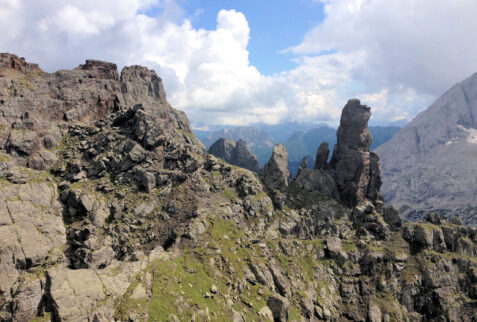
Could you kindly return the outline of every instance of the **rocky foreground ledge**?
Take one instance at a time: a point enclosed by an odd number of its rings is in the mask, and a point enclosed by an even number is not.
[[[315,169],[308,169],[304,163],[295,180],[291,180],[287,168],[287,151],[279,144],[260,175],[230,164],[207,153],[192,133],[185,115],[168,105],[161,81],[154,72],[140,66],[124,67],[120,76],[114,64],[90,60],[73,70],[48,74],[14,55],[0,54],[0,263],[0,321],[17,321],[156,321],[253,321],[367,321],[477,321],[477,231],[430,213],[424,223],[403,223],[395,210],[384,206],[380,194],[381,181],[378,155],[368,151],[372,138],[367,129],[371,109],[352,99],[344,107],[336,146],[328,163],[329,147],[325,142],[318,148]]]

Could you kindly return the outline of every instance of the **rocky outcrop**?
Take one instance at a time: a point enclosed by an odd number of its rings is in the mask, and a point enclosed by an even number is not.
[[[353,99],[348,101],[343,110],[337,136],[337,140],[330,163],[328,163],[329,150],[327,142],[322,142],[317,151],[314,169],[308,169],[301,167],[293,183],[293,194],[297,195],[296,188],[299,195],[302,190],[320,196],[330,198],[336,198],[349,207],[354,207],[368,200],[374,204],[379,203],[382,208],[381,197],[379,191],[382,183],[380,174],[379,157],[373,152],[368,151],[373,138],[367,128],[367,123],[370,117],[370,108],[360,104],[359,100]]]
[[[0,109],[3,116],[0,120],[0,135],[3,151],[0,155],[0,193],[5,217],[0,225],[1,235],[0,320],[29,320],[47,310],[53,319],[74,320],[91,318],[91,307],[106,302],[110,295],[103,286],[97,296],[92,296],[99,274],[94,271],[123,264],[113,265],[117,259],[137,260],[141,250],[136,245],[145,244],[166,245],[174,241],[175,225],[185,221],[184,212],[191,216],[192,208],[182,205],[180,209],[172,198],[163,213],[161,223],[155,224],[157,201],[137,203],[135,198],[124,200],[125,192],[114,189],[113,176],[115,184],[131,186],[136,193],[166,187],[173,182],[183,182],[187,172],[195,171],[199,165],[195,154],[204,154],[204,149],[191,132],[185,114],[172,108],[167,102],[161,81],[154,72],[139,66],[125,67],[120,77],[115,64],[91,60],[71,71],[62,71],[52,74],[43,73],[37,65],[28,63],[14,55],[2,54],[0,58]],[[67,268],[85,270],[85,276],[94,277],[75,286],[70,282],[56,282]],[[122,291],[113,294],[115,298],[123,296],[131,281],[126,278]],[[71,276],[77,278],[81,271],[71,271]],[[108,314],[104,319],[111,320],[114,310]],[[164,171],[157,173],[157,162]],[[65,288],[67,284],[74,289],[69,291]],[[120,276],[126,271],[121,267]],[[57,273],[49,272],[56,267]],[[148,219],[154,227],[147,224]],[[110,224],[117,221],[120,225]],[[51,169],[41,172],[36,170]]]
[[[250,126],[238,126],[230,128],[223,129],[210,133],[206,136],[202,136],[202,141],[207,148],[208,148],[218,140],[222,138],[233,139],[231,140],[237,141],[242,140],[246,142],[248,148],[257,158],[260,164],[263,165],[267,162],[272,152],[275,140],[271,136],[269,133],[258,128]]]
[[[263,171],[263,180],[265,185],[273,194],[273,199],[275,203],[279,207],[284,204],[285,199],[290,180],[290,174],[288,170],[288,154],[285,148],[282,144],[278,144],[274,146],[272,155],[269,160],[265,165]]]
[[[46,286],[46,280],[44,276],[30,272],[36,268],[48,264],[52,265],[65,262],[65,257],[61,250],[66,243],[66,236],[62,218],[62,207],[58,200],[57,187],[53,182],[49,182],[44,177],[41,181],[32,174],[23,175],[22,184],[15,184],[7,180],[1,182],[0,191],[0,312],[0,320],[5,321],[11,320],[26,321],[32,320],[37,314]],[[15,163],[3,164],[8,167],[9,178],[13,178],[17,169]]]
[[[48,320],[55,321],[137,321],[144,320],[177,321],[319,320],[388,321],[473,321],[477,301],[477,231],[432,213],[422,223],[403,223],[394,209],[386,207],[369,193],[371,187],[379,193],[379,168],[373,168],[370,155],[367,190],[354,191],[352,196],[363,196],[356,205],[343,204],[337,184],[337,168],[325,163],[321,169],[307,169],[304,163],[298,179],[291,182],[287,170],[287,151],[278,145],[261,177],[206,153],[189,130],[185,116],[168,105],[161,88],[147,85],[159,84],[153,73],[141,67],[133,67],[121,75],[121,98],[129,102],[127,107],[109,113],[97,121],[66,121],[58,146],[50,151],[57,160],[47,171],[22,167],[23,156],[5,146],[0,153],[0,321]],[[110,63],[87,62],[78,72],[111,80],[116,78]],[[365,145],[356,149],[336,147],[340,163],[348,155],[361,157],[349,159],[365,161],[363,154],[368,153]],[[348,109],[344,115],[360,123],[362,110]],[[345,136],[339,142],[362,142]],[[362,135],[362,131],[342,132],[347,135]],[[12,65],[27,69],[20,59]],[[64,95],[76,95],[72,87]]]
[[[330,172],[319,169],[312,169],[300,168],[298,173],[294,181],[293,180],[292,186],[297,187],[301,191],[312,192],[317,193],[322,196],[325,196],[329,198],[339,198],[338,190],[337,190],[333,175]]]
[[[325,169],[327,165],[329,155],[329,151],[328,142],[322,142],[318,148],[316,155],[314,169]]]
[[[278,144],[274,147],[272,155],[267,163],[264,167],[264,171],[263,174],[264,178],[264,182],[267,187],[272,190],[276,190],[280,192],[286,192],[290,180],[290,176],[288,170],[288,154],[284,146],[280,144]]]
[[[25,58],[15,55],[6,53],[0,53],[0,72],[3,78],[7,74],[11,72],[16,72],[24,74],[28,74],[34,72],[41,72],[41,70],[38,65],[39,64],[34,64],[26,62]]]
[[[4,147],[21,164],[37,169],[49,168],[56,160],[49,151],[58,146],[69,125],[80,122],[93,123],[116,111],[125,110],[136,104],[141,104],[148,113],[160,122],[161,130],[153,133],[149,124],[141,124],[143,133],[147,133],[146,140],[154,141],[149,137],[160,137],[167,130],[168,124],[173,123],[178,127],[190,133],[189,124],[183,113],[172,109],[167,102],[161,79],[154,72],[139,66],[125,67],[120,76],[115,64],[88,59],[86,63],[72,70],[64,70],[51,74],[45,73],[35,64],[30,64],[14,55],[8,54],[0,54],[0,112],[3,116],[0,120],[0,146]]]
[[[245,141],[241,140],[235,141],[231,139],[221,138],[211,145],[208,151],[208,153],[212,154],[217,157],[221,158],[231,164],[256,172],[260,172],[260,165],[258,160],[256,156],[249,150]]]
[[[379,198],[379,191],[381,184],[379,165],[379,158],[374,152],[369,152],[369,148],[373,138],[367,128],[367,123],[370,117],[370,108],[360,104],[360,100],[353,99],[348,101],[343,110],[337,135],[337,140],[330,163],[331,167],[334,171],[336,184],[340,194],[340,200],[345,204],[349,206],[355,206],[367,198],[374,202]]]
[[[288,321],[289,313],[289,301],[285,298],[281,296],[278,294],[271,296],[267,301],[268,306],[272,312],[274,321],[278,321],[283,322]]]
[[[391,203],[409,220],[419,220],[424,218],[428,212],[435,211],[451,218],[456,215],[460,216],[465,224],[477,226],[477,204],[474,199],[477,192],[477,178],[475,174],[475,160],[477,156],[477,142],[476,138],[477,128],[477,98],[475,94],[477,90],[477,73],[453,86],[424,111],[417,115],[408,125],[395,135],[392,139],[375,150],[380,155],[384,181],[382,193],[386,202]]]

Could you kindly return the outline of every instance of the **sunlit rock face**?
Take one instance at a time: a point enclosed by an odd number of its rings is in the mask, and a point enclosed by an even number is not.
[[[475,318],[477,231],[432,213],[421,223],[404,223],[393,207],[384,207],[379,196],[380,176],[377,156],[369,152],[370,136],[366,128],[370,109],[353,99],[345,106],[332,159],[328,164],[329,147],[324,142],[317,151],[317,165],[311,170],[303,162],[296,179],[292,181],[287,168],[288,154],[284,146],[278,144],[263,171],[256,173],[207,153],[191,132],[185,114],[172,108],[167,102],[160,79],[154,72],[139,66],[125,67],[119,76],[114,64],[89,60],[74,70],[49,74],[13,55],[1,55],[0,98],[2,144],[0,148],[0,321],[7,321],[250,321],[315,321],[319,320],[382,321],[471,321]],[[233,158],[234,153],[246,158],[245,142],[235,142],[235,152],[224,141],[221,151]]]
[[[389,141],[376,149],[381,158],[381,164],[383,175],[383,186],[382,191],[385,201],[395,205],[407,219],[414,220],[422,219],[430,211],[434,211],[451,218],[459,214],[465,224],[477,226],[477,206],[475,199],[477,192],[477,178],[475,174],[475,162],[477,155],[476,133],[477,129],[477,73],[454,85],[425,110],[418,115]]]

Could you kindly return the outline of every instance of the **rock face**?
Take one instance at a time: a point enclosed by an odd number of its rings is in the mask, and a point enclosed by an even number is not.
[[[231,128],[218,130],[202,138],[202,141],[207,148],[211,147],[218,140],[222,138],[233,139],[231,140],[237,141],[242,140],[246,142],[249,150],[255,155],[256,155],[261,165],[264,165],[268,160],[273,149],[274,141],[270,134],[255,127],[249,126],[239,126]]]
[[[63,98],[57,98],[59,111],[84,90],[96,97],[93,81],[86,90],[84,83],[94,78],[108,79],[120,89],[120,106],[97,120],[98,107],[86,105],[81,100],[67,107],[70,111],[83,106],[91,117],[76,121],[53,118],[55,108],[47,109],[44,115],[35,110],[28,114],[53,123],[42,132],[36,125],[29,132],[43,138],[52,133],[60,135],[56,149],[42,144],[39,151],[52,153],[56,160],[46,171],[31,168],[30,156],[5,145],[0,150],[0,321],[142,321],[147,320],[170,321],[328,320],[335,321],[471,321],[476,319],[477,295],[477,231],[431,212],[424,223],[403,223],[394,208],[383,207],[379,195],[379,167],[361,139],[366,136],[362,107],[354,101],[347,105],[344,124],[355,130],[342,130],[339,142],[347,145],[335,148],[337,165],[351,157],[346,168],[325,164],[317,169],[307,169],[304,163],[296,180],[290,182],[286,150],[279,144],[261,176],[230,164],[206,152],[189,130],[186,116],[169,105],[155,73],[139,66],[125,68],[118,80],[110,63],[88,61],[82,68],[58,73],[69,76],[84,73],[87,77],[73,85],[68,78],[58,83]],[[1,73],[5,77],[38,71],[38,67],[10,54]],[[355,188],[351,194],[356,205],[343,204],[349,190],[338,189],[338,169],[356,169]],[[14,80],[14,88],[33,99],[35,91]],[[12,125],[19,120],[1,118],[8,136],[15,136]],[[369,166],[363,175],[364,165],[355,167],[357,159]],[[374,186],[378,198],[368,192]],[[108,94],[116,93],[111,86]]]
[[[181,128],[190,132],[188,122],[183,113],[172,109],[167,102],[161,79],[152,71],[140,66],[124,67],[120,77],[115,64],[88,59],[85,64],[70,71],[65,70],[50,74],[44,72],[35,64],[30,64],[14,55],[8,54],[0,54],[0,112],[3,116],[0,120],[0,144],[14,157],[31,168],[42,169],[50,167],[56,160],[44,150],[50,150],[58,146],[69,125],[79,122],[91,123],[102,119],[113,112],[126,109],[136,104],[142,104],[145,110],[164,126],[171,121]],[[157,132],[149,132],[149,124],[142,124],[145,138],[153,144],[154,138],[165,134],[166,126]]]
[[[272,198],[274,202],[277,207],[281,207],[285,203],[286,194],[290,181],[290,174],[288,170],[288,154],[285,148],[282,144],[278,144],[274,147],[272,155],[269,160],[265,165],[263,171],[263,180],[266,187],[271,191],[273,196]]]
[[[455,85],[445,93],[434,103],[416,117],[389,141],[375,150],[381,157],[381,164],[383,171],[383,195],[386,201],[395,205],[407,219],[416,220],[423,218],[428,211],[435,211],[450,217],[460,215],[465,224],[477,225],[475,196],[477,192],[477,179],[475,175],[475,159],[477,155],[477,118],[477,73],[467,79]]]
[[[316,154],[314,169],[325,169],[328,161],[329,151],[328,142],[322,142],[319,147]]]
[[[280,192],[286,192],[289,184],[290,179],[290,175],[288,171],[288,154],[285,148],[282,144],[278,144],[274,147],[272,155],[267,163],[264,167],[264,180],[265,184],[268,188],[272,190],[276,190]]]
[[[125,67],[120,77],[115,64],[90,60],[71,71],[62,71],[52,74],[43,73],[37,65],[28,63],[14,55],[0,54],[0,138],[2,145],[0,157],[0,193],[4,218],[0,222],[1,237],[0,320],[29,320],[47,310],[53,314],[52,319],[81,320],[89,317],[91,307],[101,302],[108,303],[106,293],[113,292],[115,298],[122,297],[140,266],[129,272],[121,269],[117,276],[125,285],[116,293],[117,286],[111,285],[96,292],[98,276],[97,270],[124,264],[114,264],[117,259],[129,258],[137,260],[138,245],[150,242],[152,237],[157,245],[166,245],[175,239],[175,227],[186,221],[193,211],[184,204],[179,208],[175,199],[170,197],[160,220],[147,220],[147,216],[156,216],[157,200],[151,202],[125,198],[126,190],[113,189],[114,185],[131,186],[136,193],[146,192],[184,181],[188,173],[198,168],[197,154],[204,154],[204,148],[190,131],[189,124],[185,114],[172,108],[167,102],[160,78],[152,71],[140,66]],[[85,283],[76,285],[63,280],[56,284],[57,276],[63,276],[67,269],[85,269]],[[113,319],[112,303],[104,313],[106,321]],[[66,280],[79,277],[80,271],[72,271]],[[60,269],[58,274],[49,271],[55,267]],[[143,226],[140,233],[135,225]],[[104,193],[114,195],[110,200]],[[70,284],[71,290],[66,289],[65,283]]]
[[[331,161],[331,167],[335,172],[335,178],[341,201],[349,206],[355,206],[366,198],[369,198],[373,203],[378,199],[381,182],[379,164],[379,157],[374,153],[368,151],[373,138],[367,128],[367,123],[370,117],[370,108],[364,105],[361,105],[359,100],[353,99],[348,101],[343,110],[337,136],[337,143],[334,149]]]
[[[233,165],[235,165],[256,172],[260,171],[260,165],[258,160],[256,156],[249,150],[245,141],[241,140],[235,141],[231,139],[221,138],[211,145],[207,152],[226,161]]]
[[[321,143],[317,151],[314,169],[308,169],[301,167],[294,182],[296,188],[331,198],[336,198],[349,207],[354,207],[368,200],[373,204],[382,203],[380,194],[381,180],[378,155],[368,150],[373,139],[367,128],[367,123],[370,117],[370,108],[360,104],[359,100],[351,99],[345,106],[342,113],[340,124],[337,134],[337,140],[330,163],[327,162],[329,153],[328,142]]]

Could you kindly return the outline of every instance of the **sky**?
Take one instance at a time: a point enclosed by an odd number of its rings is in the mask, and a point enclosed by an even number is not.
[[[154,69],[163,80],[169,102],[176,108],[185,110],[194,128],[204,128],[220,125],[247,125],[256,123],[309,122],[338,124],[342,106],[353,96],[372,107],[371,123],[383,125],[409,121],[453,85],[477,72],[477,1],[473,0],[253,0],[16,0],[0,0],[0,51],[18,54],[49,72],[73,68],[90,58],[114,62],[120,67],[138,64]]]

